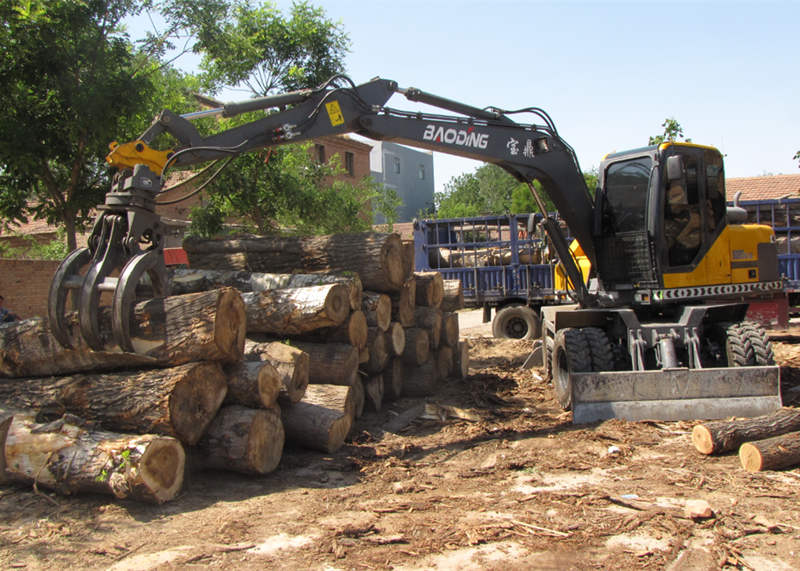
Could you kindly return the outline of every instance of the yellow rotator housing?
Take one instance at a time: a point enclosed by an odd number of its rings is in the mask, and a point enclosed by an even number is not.
[[[587,284],[591,268],[591,263],[577,240],[573,240],[569,248],[579,267],[583,280],[584,284]],[[558,263],[555,268],[554,273],[554,289],[556,292],[565,291],[574,291],[562,263]]]
[[[152,148],[144,142],[140,140],[130,142],[121,144],[113,142],[109,144],[110,151],[106,158],[106,162],[112,166],[120,169],[131,168],[138,164],[143,164],[156,174],[160,176],[167,161],[174,151],[170,150],[166,151],[160,151]]]

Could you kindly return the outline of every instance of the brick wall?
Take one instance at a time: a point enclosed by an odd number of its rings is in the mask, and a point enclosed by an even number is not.
[[[0,259],[0,293],[4,298],[4,307],[15,313],[21,318],[26,318],[36,316],[45,316],[47,312],[47,300],[51,279],[60,262],[48,260],[20,260]]]

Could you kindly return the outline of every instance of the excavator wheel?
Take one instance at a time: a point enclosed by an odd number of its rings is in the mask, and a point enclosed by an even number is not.
[[[592,366],[591,370],[595,372],[611,371],[615,370],[614,356],[609,338],[604,330],[596,327],[583,327],[582,331],[588,344],[590,350]]]
[[[768,338],[766,331],[759,325],[753,322],[744,322],[741,325],[745,335],[750,342],[753,349],[755,365],[760,366],[775,364],[773,351],[771,343]]]
[[[571,373],[576,372],[592,372],[592,366],[591,349],[583,330],[575,328],[560,329],[556,334],[553,348],[552,363],[553,384],[558,402],[564,410],[569,410],[572,405],[572,386]]]
[[[725,350],[728,361],[728,366],[739,367],[755,366],[756,362],[755,354],[751,340],[752,332],[746,327],[744,323],[729,323],[725,325]]]

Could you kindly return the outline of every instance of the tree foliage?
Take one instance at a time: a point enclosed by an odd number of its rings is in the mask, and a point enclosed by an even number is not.
[[[648,137],[648,145],[659,145],[665,142],[675,142],[681,140],[687,142],[691,142],[691,139],[684,137],[683,129],[679,122],[673,117],[665,119],[661,126],[662,126],[664,130],[662,134]]]

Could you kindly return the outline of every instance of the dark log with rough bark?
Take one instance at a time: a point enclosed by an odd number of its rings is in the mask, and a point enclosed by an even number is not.
[[[384,398],[387,400],[395,400],[401,397],[403,393],[404,366],[402,358],[395,356],[388,364],[382,373],[384,384]]]
[[[364,291],[362,299],[362,310],[366,318],[367,325],[371,327],[378,327],[386,332],[391,322],[392,304],[391,299],[388,295],[376,292]]]
[[[276,469],[280,461],[284,445],[285,435],[280,408],[276,405],[266,408],[253,409],[237,405],[229,405],[221,409],[203,437],[197,444],[198,456],[204,467],[209,468],[234,471],[247,474],[266,474]]]
[[[224,371],[228,380],[228,391],[224,403],[229,404],[236,404],[251,408],[268,408],[275,405],[282,386],[282,376],[274,366],[268,361],[243,361],[237,364],[225,367]]]
[[[459,323],[457,314],[453,312],[443,312],[442,317],[442,322],[441,343],[455,349],[458,344],[460,336]]]
[[[320,272],[354,272],[358,274],[365,288],[369,290],[387,292],[399,289],[405,278],[402,255],[402,245],[398,234],[361,233],[306,237],[260,237],[248,239],[210,240],[191,237],[185,239],[183,245],[192,267],[225,270],[242,270],[289,273],[299,270],[313,273]]]
[[[365,347],[359,350],[359,365],[363,365],[369,361],[369,351],[367,347]]]
[[[367,378],[368,379],[364,382],[365,400],[365,404],[369,406],[370,409],[376,412],[380,412],[384,398],[384,382],[382,374],[378,374]]]
[[[435,392],[439,381],[438,374],[438,368],[435,360],[432,359],[419,366],[411,366],[405,365],[405,374],[403,384],[403,394],[406,396],[416,397],[429,396]]]
[[[307,393],[300,402],[288,407],[283,407],[281,412],[287,441],[300,446],[329,453],[334,452],[342,446],[349,432],[353,422],[354,406],[351,387],[336,385],[310,385]]]
[[[353,392],[354,414],[355,418],[360,418],[363,414],[365,407],[365,390],[361,375],[358,374],[354,376],[352,386]]]
[[[9,427],[13,419],[15,413],[20,411],[13,411],[5,409],[0,409],[0,483],[6,482],[6,461],[4,452],[5,442]]]
[[[445,312],[452,312],[464,307],[463,287],[461,281],[457,279],[455,280],[443,280],[443,297],[440,309]]]
[[[350,385],[358,367],[359,351],[351,345],[342,343],[313,343],[302,341],[294,341],[295,346],[309,354],[309,384],[318,384]]]
[[[796,409],[784,408],[772,414],[749,419],[721,420],[696,425],[692,432],[692,441],[696,449],[703,454],[717,454],[726,452],[736,449],[744,442],[760,440],[791,432],[800,431],[800,410]]]
[[[170,281],[173,295],[205,291],[227,286],[235,288],[242,292],[255,292],[279,289],[296,288],[338,283],[343,284],[348,288],[350,303],[353,310],[360,309],[363,287],[359,277],[354,274],[349,275],[339,274],[283,274],[263,273],[244,271],[229,271],[194,269],[174,269],[171,274]]]
[[[399,292],[390,295],[392,302],[392,319],[399,322],[405,327],[410,327],[414,325],[414,311],[416,304],[416,288],[414,278],[410,278],[403,283]]]
[[[402,355],[404,351],[406,342],[406,337],[405,330],[399,322],[392,322],[386,333],[387,344],[390,354],[396,356]]]
[[[245,318],[244,305],[239,292],[232,288],[222,288],[207,292],[149,300],[135,305],[132,320],[132,341],[137,354],[121,352],[109,343],[107,351],[92,351],[80,337],[76,314],[71,315],[69,331],[73,349],[63,348],[51,334],[45,319],[35,318],[11,323],[0,328],[0,377],[24,377],[68,374],[89,371],[94,372],[152,366],[173,366],[195,361],[212,360],[235,363],[241,359],[245,335]],[[100,326],[103,339],[111,340],[110,312],[102,312]]]
[[[385,332],[377,327],[370,327],[368,330],[368,342],[367,346],[369,351],[369,359],[364,368],[368,374],[373,375],[381,372],[385,367],[390,355]]]
[[[406,341],[404,351],[402,356],[405,363],[413,367],[422,365],[429,360],[430,352],[430,338],[427,330],[420,328],[412,327],[405,330],[406,336]]]
[[[279,372],[281,385],[279,389],[278,400],[281,404],[286,405],[299,402],[303,396],[309,383],[310,359],[308,354],[300,349],[280,342],[260,342],[248,338],[245,347],[245,358],[249,360],[257,360],[269,362]]]
[[[438,370],[438,377],[441,379],[445,379],[450,376],[453,370],[454,362],[454,352],[452,348],[445,345],[441,345],[435,354],[435,358]]]
[[[403,254],[403,261],[405,276],[408,277],[412,275],[415,267],[415,251],[414,240],[402,240]]]
[[[226,395],[227,380],[219,363],[203,362],[182,365],[171,368],[96,374],[82,374],[70,376],[0,380],[0,401],[10,407],[37,411],[42,409],[59,416],[65,412],[99,423],[106,430],[144,434],[151,433],[173,436],[188,444],[195,444],[214,418]]]
[[[35,422],[33,414],[15,414],[8,431],[3,448],[6,464],[6,477],[10,480],[46,487],[64,494],[87,493],[110,494],[118,498],[154,503],[162,503],[174,499],[182,488],[185,468],[185,453],[180,441],[167,436],[148,434],[142,435],[122,434],[98,430],[90,430],[77,425],[82,419],[66,417],[43,425]]]
[[[440,345],[442,325],[442,313],[438,308],[419,306],[415,308],[415,326],[424,329],[428,332],[431,349],[437,349]]]
[[[800,465],[800,432],[793,432],[765,439],[743,443],[739,449],[739,456],[742,467],[749,472],[755,472],[767,470],[775,470],[793,467]]]
[[[470,363],[469,352],[469,347],[467,343],[463,341],[460,341],[457,346],[454,352],[454,361],[453,370],[456,378],[463,379],[467,377]]]
[[[248,333],[266,333],[279,336],[288,335],[301,335],[321,328],[338,326],[343,323],[350,313],[349,290],[344,284],[327,284],[325,285],[246,293],[242,294],[246,309]]]
[[[416,272],[413,274],[416,286],[416,306],[440,307],[444,294],[442,275],[438,272],[433,271],[431,272]]]

